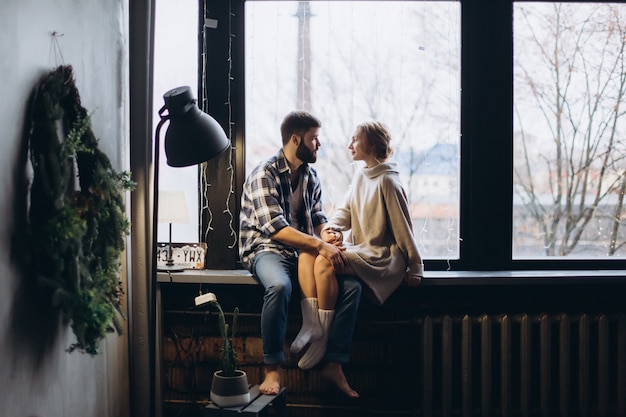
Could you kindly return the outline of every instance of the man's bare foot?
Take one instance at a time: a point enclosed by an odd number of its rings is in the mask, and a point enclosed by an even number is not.
[[[345,394],[351,398],[358,398],[359,394],[350,387],[343,371],[341,364],[334,362],[328,362],[323,368],[320,373],[321,377],[335,385],[335,387]]]
[[[259,388],[260,392],[266,395],[277,395],[280,390],[280,365],[266,365],[264,371],[265,377]]]

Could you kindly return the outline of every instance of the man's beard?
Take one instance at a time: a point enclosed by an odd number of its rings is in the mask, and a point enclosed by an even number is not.
[[[305,163],[312,163],[316,162],[316,154],[312,151],[304,144],[304,140],[301,140],[296,151],[296,157]]]

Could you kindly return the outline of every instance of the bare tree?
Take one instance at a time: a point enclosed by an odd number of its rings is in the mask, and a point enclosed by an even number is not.
[[[300,2],[300,14],[293,2],[272,2],[271,13],[265,14],[265,2],[252,2],[248,12],[257,11],[264,19],[250,19],[256,23],[247,30],[249,53],[247,65],[249,88],[245,94],[251,105],[246,110],[246,163],[250,168],[276,148],[275,128],[284,114],[295,106],[309,109],[322,120],[321,145],[315,167],[321,179],[325,209],[329,215],[342,203],[359,164],[354,164],[347,147],[356,125],[369,119],[384,121],[391,128],[396,156],[412,207],[416,225],[428,223],[429,230],[420,234],[420,238],[435,253],[456,254],[458,230],[454,229],[458,221],[458,159],[460,115],[460,4],[453,2]],[[452,157],[442,161],[442,152],[427,154],[439,156],[436,161],[426,159],[427,151],[442,145]],[[431,175],[424,168],[434,169],[446,164],[454,166],[449,170]]]
[[[325,158],[333,163],[333,181],[340,177],[348,184],[354,173],[346,147],[356,125],[368,119],[380,120],[389,125],[394,134],[392,145],[402,155],[403,167],[408,171],[406,188],[412,202],[418,199],[413,182],[423,161],[422,153],[436,142],[458,143],[459,105],[458,82],[460,51],[457,39],[449,33],[451,28],[459,28],[450,21],[457,15],[444,7],[408,7],[402,16],[389,16],[387,21],[368,22],[356,21],[356,29],[346,30],[345,25],[337,26],[342,32],[353,33],[353,38],[329,43],[328,48],[318,48],[314,51],[324,51],[324,57],[313,56],[313,85],[314,102],[326,125],[324,132],[333,136],[326,139]],[[386,28],[404,25],[402,36],[369,36],[358,31],[376,32],[376,24]],[[312,33],[318,33],[314,17],[311,24]]]
[[[626,173],[622,172],[621,183],[619,187],[618,198],[615,207],[613,219],[613,225],[611,229],[611,233],[610,244],[608,254],[610,256],[614,255],[618,250],[626,244],[625,240],[618,242],[620,227],[623,223],[622,216],[623,208],[624,196],[626,192]]]
[[[533,219],[541,234],[546,256],[572,254],[585,238],[590,241],[589,246],[603,245],[605,254],[612,255],[623,245],[624,234],[620,232],[623,196],[626,188],[624,168],[626,123],[623,110],[626,87],[626,28],[623,21],[624,8],[617,5],[584,6],[577,4],[551,4],[540,6],[521,6],[516,9],[516,76],[515,93],[516,139],[515,190],[529,216]],[[607,220],[612,223],[608,228],[602,223]]]

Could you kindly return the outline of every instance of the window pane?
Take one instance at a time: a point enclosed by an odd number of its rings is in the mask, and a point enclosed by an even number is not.
[[[623,201],[626,188],[625,166],[626,128],[624,95],[626,87],[626,63],[624,52],[626,37],[626,5],[610,4],[520,3],[514,7],[514,65],[515,69],[514,102],[514,258],[566,257],[583,258],[622,257],[626,254]]]
[[[153,118],[154,132],[159,121],[158,111],[164,105],[163,94],[173,88],[181,86],[190,86],[197,99],[198,49],[198,3],[185,0],[158,0],[155,10],[155,33]],[[172,224],[172,242],[191,243],[199,241],[198,166],[174,168],[167,165],[164,147],[165,132],[169,123],[165,123],[160,133],[159,189],[164,196],[167,192],[184,191],[186,205],[189,212],[189,222]],[[169,242],[169,228],[167,223],[159,223],[158,232],[158,242]],[[164,214],[162,209],[158,214]]]
[[[260,160],[275,154],[282,144],[279,129],[283,116],[293,109],[309,109],[322,120],[321,146],[315,166],[321,178],[327,214],[331,215],[342,202],[355,170],[361,166],[352,162],[347,146],[356,124],[373,119],[385,122],[393,132],[394,157],[401,167],[402,178],[411,203],[415,233],[425,259],[458,259],[459,234],[460,46],[460,5],[456,2],[399,2],[297,1],[257,2],[249,1],[245,3],[246,115],[246,172],[250,171]]]

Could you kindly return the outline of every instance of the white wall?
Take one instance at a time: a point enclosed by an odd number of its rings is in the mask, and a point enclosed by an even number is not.
[[[0,79],[2,83],[0,122],[2,137],[0,141],[0,232],[0,356],[3,360],[0,369],[0,417],[87,417],[110,416],[121,417],[129,415],[128,341],[126,336],[110,335],[102,345],[100,354],[94,357],[76,352],[67,354],[66,349],[74,340],[72,330],[61,326],[49,346],[22,346],[10,331],[12,322],[21,323],[13,312],[18,276],[10,261],[10,221],[12,217],[15,173],[29,96],[38,79],[53,67],[63,64],[72,65],[83,107],[92,113],[92,129],[100,141],[100,147],[110,158],[116,170],[128,167],[128,105],[127,0],[1,0],[0,9]],[[42,350],[41,361],[37,361],[32,352]],[[62,35],[53,39],[52,31]],[[55,329],[43,329],[55,334]]]

